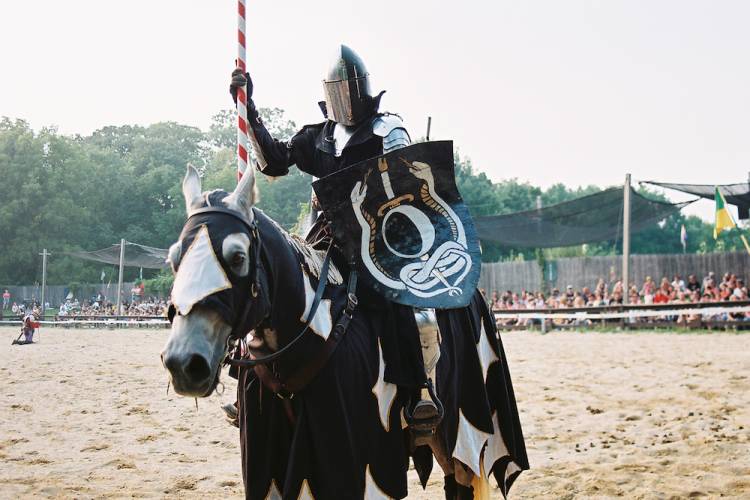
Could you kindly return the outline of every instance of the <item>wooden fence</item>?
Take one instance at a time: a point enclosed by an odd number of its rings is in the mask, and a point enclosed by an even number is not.
[[[519,292],[523,290],[549,290],[553,288],[563,288],[570,284],[577,290],[585,286],[594,287],[600,277],[610,284],[621,278],[621,256],[561,258],[547,263],[543,273],[537,261],[521,261],[490,263],[483,263],[479,286],[489,294],[494,290]],[[704,254],[661,254],[631,255],[630,281],[640,287],[646,276],[651,276],[657,283],[664,275],[671,280],[678,273],[686,282],[688,274],[695,274],[700,280],[711,271],[715,272],[719,280],[725,271],[736,274],[747,283],[750,276],[750,256],[745,252],[727,252]],[[116,284],[107,285],[86,284],[80,286],[74,295],[81,301],[96,295],[99,291],[103,291],[108,300],[115,302]],[[0,286],[0,293],[7,287],[16,302],[40,298],[40,286]],[[46,298],[51,307],[58,307],[70,290],[68,286],[47,286]],[[123,297],[128,301],[133,283],[123,283]]]
[[[548,290],[554,288],[563,288],[571,284],[576,290],[586,286],[593,288],[601,277],[609,284],[621,279],[622,265],[621,256],[561,258],[547,263],[543,274],[537,261],[509,262],[483,264],[480,286],[488,292],[510,290],[517,292],[524,290]],[[710,271],[714,272],[719,280],[725,272],[730,272],[747,281],[750,276],[750,256],[745,252],[726,252],[705,254],[654,254],[632,255],[630,265],[630,282],[640,287],[647,276],[651,276],[657,283],[663,277],[667,277],[671,282],[675,274],[679,274],[686,282],[689,274],[695,274],[700,282]]]
[[[536,261],[515,261],[511,262],[486,263],[482,264],[479,287],[484,289],[489,294],[493,290],[503,291],[508,290],[516,291],[527,290],[539,290],[541,286],[542,274],[540,267]]]

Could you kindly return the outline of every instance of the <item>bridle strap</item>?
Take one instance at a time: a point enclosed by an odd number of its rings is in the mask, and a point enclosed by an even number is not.
[[[246,329],[244,328],[246,319],[260,291],[260,280],[261,258],[262,250],[261,245],[261,241],[256,218],[250,219],[239,211],[219,206],[209,206],[197,209],[191,212],[187,220],[199,215],[220,213],[228,215],[242,222],[248,230],[250,235],[250,250],[253,254],[254,259],[253,273],[250,277],[250,288],[252,299],[248,301],[241,314],[234,323],[229,339],[243,337],[248,332],[253,329],[256,325]]]
[[[318,284],[312,304],[306,320],[305,326],[297,336],[279,350],[267,356],[253,359],[238,359],[227,357],[225,361],[228,365],[239,367],[253,367],[259,365],[267,364],[278,359],[291,350],[303,337],[309,330],[323,296],[328,279],[331,255],[331,245],[329,245],[321,269]],[[233,333],[229,340],[236,338]]]
[[[255,220],[251,220],[246,217],[239,211],[219,206],[208,206],[202,208],[196,209],[190,212],[188,219],[198,215],[209,213],[223,213],[231,216],[241,221],[251,232],[257,230],[257,224]]]

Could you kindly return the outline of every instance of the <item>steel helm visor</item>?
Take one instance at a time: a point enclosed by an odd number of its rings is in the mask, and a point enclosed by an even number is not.
[[[330,119],[345,126],[354,126],[373,113],[373,98],[371,94],[369,79],[369,74],[361,58],[351,49],[345,45],[341,45],[326,78],[323,82],[326,104]]]

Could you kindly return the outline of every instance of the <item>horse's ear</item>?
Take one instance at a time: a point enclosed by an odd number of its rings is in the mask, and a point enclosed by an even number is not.
[[[185,200],[187,214],[189,215],[193,206],[200,202],[201,194],[201,179],[196,169],[190,164],[188,164],[186,174],[183,180],[182,187]]]
[[[248,165],[240,181],[232,193],[225,198],[225,204],[231,208],[239,211],[251,219],[252,215],[252,208],[257,201],[258,196],[254,168]]]

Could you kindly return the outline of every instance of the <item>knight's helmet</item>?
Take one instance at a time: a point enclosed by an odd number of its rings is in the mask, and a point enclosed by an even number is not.
[[[369,74],[361,58],[349,47],[341,45],[325,80],[323,81],[327,111],[330,119],[345,126],[355,125],[372,114],[373,110],[373,97],[370,92]]]

